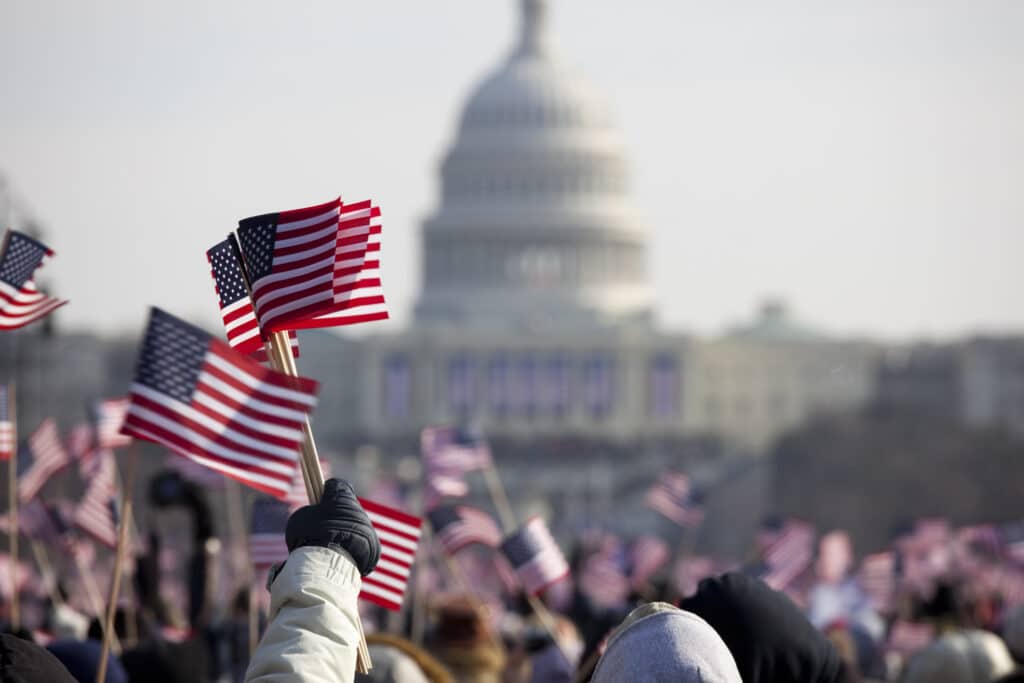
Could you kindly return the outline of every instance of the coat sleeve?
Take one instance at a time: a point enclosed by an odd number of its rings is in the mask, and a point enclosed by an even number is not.
[[[301,547],[292,552],[271,586],[270,623],[251,660],[245,678],[246,683],[322,683],[351,682],[354,678],[359,629],[357,622],[357,598],[361,585],[359,573],[348,554],[343,551],[319,547]]]

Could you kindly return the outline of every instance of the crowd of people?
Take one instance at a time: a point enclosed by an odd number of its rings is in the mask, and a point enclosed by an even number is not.
[[[706,567],[701,581],[690,584],[675,568],[697,565],[696,558],[651,562],[658,546],[636,541],[629,546],[598,532],[579,539],[570,559],[571,573],[530,597],[494,562],[474,561],[472,551],[456,562],[448,556],[446,577],[430,576],[435,564],[423,562],[423,578],[403,613],[389,617],[358,600],[361,579],[380,562],[381,542],[349,484],[331,478],[320,503],[299,508],[287,519],[287,559],[267,575],[269,606],[254,625],[261,636],[254,648],[249,640],[252,597],[243,589],[222,609],[215,608],[209,575],[216,550],[208,520],[196,519],[194,553],[185,564],[184,592],[171,599],[161,591],[160,538],[154,533],[137,553],[130,574],[134,598],[123,600],[114,623],[117,644],[107,666],[106,681],[211,682],[358,681],[384,683],[560,683],[626,681],[793,681],[1003,682],[1024,681],[1024,607],[1019,596],[981,578],[985,572],[962,570],[984,561],[986,536],[976,528],[948,536],[940,554],[919,552],[924,537],[939,538],[931,521],[905,544],[892,584],[853,570],[844,558],[849,546],[842,534],[825,534],[804,577],[791,573],[783,591],[772,588],[771,553],[732,568]],[[76,596],[63,593],[34,600],[32,586],[23,587],[24,627],[6,632],[0,641],[0,681],[94,681],[100,657],[102,622],[83,616]],[[801,529],[775,525],[773,547],[783,566],[790,563]],[[364,627],[372,666],[368,673],[355,673],[358,644]],[[10,619],[9,594],[2,614]]]

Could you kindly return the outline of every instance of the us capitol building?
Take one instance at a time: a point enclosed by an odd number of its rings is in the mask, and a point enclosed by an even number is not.
[[[319,359],[319,338],[303,339],[304,371],[318,377],[343,376],[344,384],[325,383],[318,428],[337,431],[327,437],[379,440],[416,434],[424,425],[442,422],[475,423],[491,435],[540,439],[577,435],[613,441],[715,434],[752,453],[764,449],[776,436],[816,411],[849,409],[866,401],[872,390],[878,351],[870,345],[829,339],[791,321],[781,303],[769,302],[756,322],[716,340],[701,339],[657,329],[649,264],[651,229],[630,199],[627,155],[607,104],[562,61],[551,42],[543,0],[521,0],[521,30],[507,58],[473,90],[462,112],[454,141],[442,160],[439,206],[423,225],[423,285],[413,324],[404,332],[341,342],[350,348],[339,355],[336,339]]]

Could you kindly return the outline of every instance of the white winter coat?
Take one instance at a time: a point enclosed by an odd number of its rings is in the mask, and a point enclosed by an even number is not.
[[[361,585],[359,572],[348,554],[343,551],[319,547],[301,547],[292,552],[271,586],[270,623],[251,660],[245,678],[246,683],[348,683],[354,680],[358,637],[357,614],[357,598]]]

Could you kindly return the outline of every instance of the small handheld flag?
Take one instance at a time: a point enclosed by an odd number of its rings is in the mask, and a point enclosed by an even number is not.
[[[70,463],[70,458],[61,441],[57,429],[56,422],[51,418],[47,418],[28,439],[29,452],[31,453],[30,466],[19,476],[18,487],[18,494],[20,502],[25,502],[36,496],[50,478]],[[24,459],[19,454],[19,461]],[[23,464],[19,462],[19,468]]]
[[[563,555],[542,518],[534,516],[518,530],[506,538],[501,546],[502,552],[514,569],[526,592],[534,597],[549,586],[565,577],[570,569]]]
[[[316,403],[317,382],[309,379],[289,376],[264,367],[230,348],[227,344],[157,308],[153,309],[141,348],[123,433],[159,444],[248,485],[278,497],[284,497],[290,489],[303,437],[303,426]]]
[[[35,271],[54,255],[53,251],[40,242],[17,231],[7,230],[0,257],[0,330],[18,329],[46,316],[68,302],[47,295],[39,291],[33,279]]]
[[[257,316],[264,334],[285,330],[345,325],[388,318],[379,277],[379,211],[368,202],[345,206],[336,198],[328,203],[306,208],[251,217],[239,221],[238,236],[248,275]]]
[[[436,537],[447,554],[453,555],[465,546],[476,543],[495,548],[501,543],[502,535],[498,526],[491,516],[481,510],[465,505],[448,505],[429,510],[428,517]]]
[[[359,597],[393,611],[400,610],[417,552],[423,520],[396,509],[361,498],[360,503],[370,518],[381,544],[381,555],[376,569],[362,579],[362,588]]]
[[[257,321],[245,277],[238,245],[234,236],[230,234],[228,238],[207,250],[207,258],[209,262],[228,343],[233,348],[260,362],[267,362],[265,344],[267,340],[266,335],[262,334]],[[295,331],[290,331],[289,338],[293,357],[299,357],[298,339]]]

